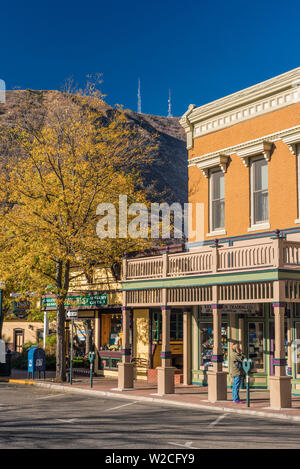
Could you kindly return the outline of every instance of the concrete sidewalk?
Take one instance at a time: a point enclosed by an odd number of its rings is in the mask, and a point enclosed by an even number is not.
[[[232,401],[232,395],[230,389],[228,392],[228,400],[212,403],[207,400],[207,387],[176,385],[175,393],[161,396],[157,394],[157,387],[144,381],[135,381],[134,389],[123,391],[117,389],[117,380],[113,378],[93,377],[93,387],[91,390],[89,377],[74,377],[72,386],[68,383],[61,384],[54,381],[54,372],[47,376],[47,380],[26,380],[27,373],[19,370],[13,370],[11,378],[0,378],[1,381],[5,381],[23,384],[30,384],[54,390],[79,393],[89,395],[95,395],[126,399],[145,402],[160,403],[168,405],[211,410],[218,412],[232,413],[280,419],[300,422],[300,397],[294,397],[292,400],[292,408],[288,409],[271,409],[269,406],[269,391],[265,390],[255,390],[251,391],[251,400],[249,409],[246,405],[246,391],[241,389],[240,396],[245,403],[243,404],[234,404]]]

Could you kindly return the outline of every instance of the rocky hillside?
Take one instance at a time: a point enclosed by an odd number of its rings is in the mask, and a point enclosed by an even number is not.
[[[143,168],[143,183],[144,187],[151,196],[152,200],[161,201],[165,201],[169,203],[178,202],[182,204],[187,202],[187,185],[188,181],[187,168],[187,154],[185,137],[185,133],[179,123],[179,118],[170,118],[159,116],[142,114],[138,114],[132,111],[126,111],[126,115],[130,124],[140,131],[145,135],[156,135],[157,150],[155,152],[152,162]],[[21,91],[8,91],[6,94],[6,104],[0,103],[0,125],[12,118],[15,113],[17,108],[16,104],[23,92]],[[43,100],[51,101],[59,96],[59,92],[55,91],[37,91],[31,90],[32,95],[42,97]],[[107,114],[118,111],[107,105],[106,110]]]

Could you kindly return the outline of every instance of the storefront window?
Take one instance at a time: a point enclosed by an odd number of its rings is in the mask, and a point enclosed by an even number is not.
[[[248,325],[248,348],[249,358],[253,359],[254,369],[257,371],[264,371],[264,324],[260,322],[250,322]]]
[[[211,360],[211,356],[213,355],[213,328],[211,323],[200,323],[199,327],[200,335],[199,339],[200,349],[200,365],[207,367],[214,365]],[[223,366],[228,368],[228,327],[226,323],[223,323],[221,331],[222,337],[221,336],[223,359]]]
[[[122,327],[121,314],[103,314],[101,317],[101,326],[102,330],[101,337],[101,350],[120,351],[122,344]]]
[[[170,318],[170,340],[183,340],[183,315],[181,311],[172,311]],[[162,316],[161,312],[152,312],[152,340],[157,341],[161,340],[162,328]]]

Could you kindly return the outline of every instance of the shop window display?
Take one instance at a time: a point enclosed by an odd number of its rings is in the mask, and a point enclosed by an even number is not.
[[[122,327],[121,314],[106,315],[102,315],[102,341],[100,349],[103,350],[120,351],[122,344]]]
[[[248,352],[249,358],[253,359],[254,366],[255,371],[264,371],[264,324],[260,322],[250,322],[248,325]]]
[[[200,364],[205,367],[209,367],[213,365],[211,358],[213,354],[213,328],[211,323],[200,323],[199,327],[200,335],[199,339],[200,347]],[[228,368],[228,325],[224,322],[221,329],[221,338],[223,357],[223,366]]]

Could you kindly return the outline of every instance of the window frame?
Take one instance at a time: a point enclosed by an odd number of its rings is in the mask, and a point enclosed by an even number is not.
[[[251,212],[250,214],[251,228],[270,228],[269,221],[270,214],[269,213],[269,182],[268,167],[268,163],[262,155],[256,156],[258,157],[251,158],[250,165],[250,198],[251,204],[250,208]],[[268,179],[267,183],[268,203],[268,219],[256,221],[255,216],[255,189],[254,191],[255,183],[255,162],[262,161],[267,168],[267,173]]]
[[[226,224],[225,219],[225,175],[221,169],[220,168],[216,168],[209,171],[209,221],[210,219],[209,225],[210,233],[217,233],[224,234],[225,232],[225,228]],[[220,200],[218,201],[224,200],[224,225],[221,227],[214,227],[214,223],[213,202],[216,200]],[[223,179],[224,189],[224,198],[222,199],[213,199],[213,192],[214,186],[213,179],[213,175],[219,173],[220,173]]]

